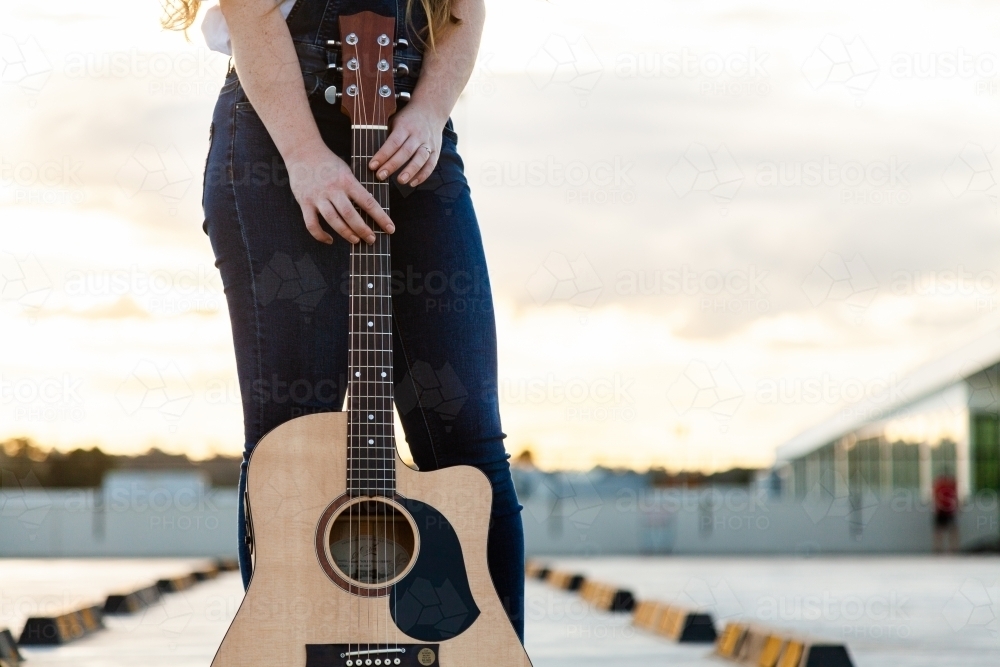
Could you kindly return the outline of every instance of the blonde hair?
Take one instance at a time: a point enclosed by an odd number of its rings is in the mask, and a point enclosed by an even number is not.
[[[418,0],[427,18],[426,36],[421,34],[417,37],[433,48],[436,35],[441,35],[449,26],[460,24],[461,20],[452,14],[452,10],[455,0]],[[193,24],[203,0],[164,0],[164,6],[165,16],[161,22],[166,29],[186,32]],[[415,0],[407,0],[406,15],[407,24],[412,25],[412,9]]]

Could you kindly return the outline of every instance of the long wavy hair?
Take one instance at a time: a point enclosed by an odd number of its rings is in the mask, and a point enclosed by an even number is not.
[[[419,2],[422,7],[427,18],[426,34],[418,35],[419,38],[433,48],[436,36],[441,35],[449,26],[461,23],[452,13],[454,0],[407,0],[406,18],[408,24],[412,25],[411,19],[414,2]],[[192,26],[203,0],[163,0],[165,15],[161,22],[164,28],[172,30],[185,31]],[[276,0],[275,7],[279,4]]]

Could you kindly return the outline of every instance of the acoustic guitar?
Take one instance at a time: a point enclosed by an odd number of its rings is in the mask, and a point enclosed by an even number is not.
[[[394,439],[389,237],[365,216],[378,240],[351,246],[348,411],[300,416],[270,431],[257,445],[250,459],[246,499],[254,563],[251,584],[213,661],[213,667],[432,667],[530,667],[530,662],[501,605],[487,569],[487,534],[492,494],[486,475],[471,467],[454,467],[432,472],[415,472],[399,460]],[[355,176],[388,212],[389,185],[378,181],[366,165],[388,135],[387,121],[396,109],[393,56],[395,19],[368,12],[339,18],[341,39],[328,44],[341,50],[342,90],[326,89],[326,101],[341,104],[353,127],[352,164]]]

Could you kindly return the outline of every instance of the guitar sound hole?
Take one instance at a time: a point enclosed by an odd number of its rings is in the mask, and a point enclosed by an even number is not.
[[[404,574],[414,556],[415,536],[411,523],[397,507],[381,500],[361,500],[347,505],[333,521],[329,534],[329,552],[335,566],[347,580],[363,586],[376,586],[392,582]]]

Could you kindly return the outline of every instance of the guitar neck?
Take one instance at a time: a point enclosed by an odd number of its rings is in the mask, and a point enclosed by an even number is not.
[[[396,452],[394,439],[390,239],[366,213],[361,216],[374,231],[376,239],[372,246],[362,241],[351,246],[350,279],[348,429],[348,491],[353,495],[391,495],[395,490],[395,464]],[[381,126],[353,126],[352,165],[354,174],[385,211],[389,211],[389,183],[377,181],[367,164],[386,138],[387,130]]]

